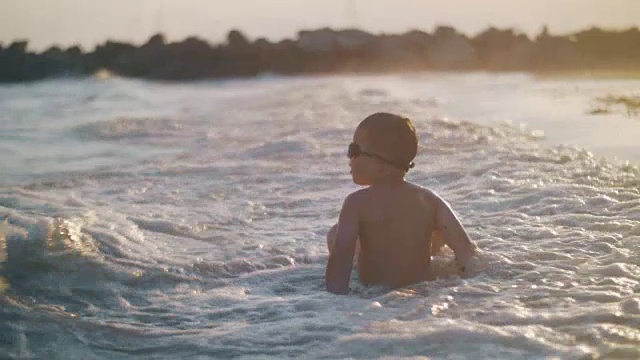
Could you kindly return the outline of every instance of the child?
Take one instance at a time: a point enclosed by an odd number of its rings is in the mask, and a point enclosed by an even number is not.
[[[400,287],[426,280],[428,276],[431,256],[445,244],[453,249],[459,270],[463,272],[473,254],[478,250],[475,243],[471,240],[448,204],[432,191],[405,181],[405,173],[414,166],[412,161],[416,155],[418,142],[414,127],[409,119],[389,113],[376,113],[363,120],[356,129],[348,151],[352,178],[355,183],[367,187],[348,195],[344,201],[337,224],[330,230],[327,239],[330,254],[326,269],[326,287],[329,292],[340,294],[347,294],[355,253],[359,252],[357,262],[359,280],[366,285],[385,285],[393,287]]]

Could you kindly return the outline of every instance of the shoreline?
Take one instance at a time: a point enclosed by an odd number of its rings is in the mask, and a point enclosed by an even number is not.
[[[40,53],[28,52],[28,41],[16,41],[5,47],[0,43],[0,83],[16,83],[71,76],[89,76],[102,73],[112,73],[122,77],[152,80],[179,81],[210,79],[253,78],[262,74],[290,75],[367,74],[383,74],[393,72],[431,71],[436,72],[483,71],[499,73],[524,72],[541,77],[571,77],[640,78],[640,48],[631,45],[640,43],[640,32],[636,27],[623,31],[594,28],[567,35],[551,35],[545,27],[534,39],[512,29],[497,29],[492,27],[472,37],[462,34],[452,27],[440,26],[432,33],[416,30],[401,34],[375,35],[356,29],[335,30],[327,28],[300,31],[296,39],[287,39],[273,43],[263,38],[251,41],[238,30],[230,31],[224,44],[211,44],[197,37],[191,37],[179,42],[167,42],[164,35],[156,34],[140,46],[122,42],[107,41],[88,53],[77,46],[64,49],[54,46]]]

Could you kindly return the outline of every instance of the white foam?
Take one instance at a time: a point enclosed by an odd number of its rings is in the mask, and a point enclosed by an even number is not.
[[[9,254],[5,261],[19,266],[0,269],[10,288],[0,296],[0,316],[20,315],[29,326],[42,327],[62,340],[41,344],[29,341],[26,349],[36,357],[47,357],[43,349],[91,354],[92,343],[146,355],[137,345],[144,343],[151,357],[317,357],[492,357],[503,358],[632,357],[637,344],[640,218],[639,168],[601,155],[601,140],[592,148],[579,140],[580,128],[571,140],[584,145],[557,145],[585,118],[575,115],[583,100],[621,84],[547,83],[522,75],[499,76],[477,74],[279,79],[197,84],[164,84],[118,79],[100,83],[34,85],[34,98],[45,108],[51,92],[97,93],[96,103],[89,106],[83,96],[67,96],[68,115],[54,122],[42,117],[43,129],[31,123],[27,137],[16,123],[5,128],[24,138],[19,153],[33,158],[31,167],[20,158],[9,168],[13,185],[0,188],[0,219],[9,218],[3,229]],[[343,197],[359,188],[351,183],[345,151],[358,120],[375,111],[397,111],[413,118],[421,143],[415,166],[407,179],[437,191],[450,203],[482,250],[463,277],[457,276],[452,252],[433,258],[436,279],[395,290],[361,285],[353,272],[350,295],[339,298],[324,291],[325,233],[335,223]],[[64,324],[54,314],[62,305],[78,319]],[[636,130],[623,119],[608,119],[632,135]],[[46,157],[34,148],[44,143],[56,144]],[[63,230],[53,248],[46,247],[52,232]],[[35,308],[25,300],[31,297],[46,306]],[[556,101],[554,93],[571,100],[568,104]],[[573,96],[576,85],[585,94]],[[591,128],[601,131],[603,122]]]

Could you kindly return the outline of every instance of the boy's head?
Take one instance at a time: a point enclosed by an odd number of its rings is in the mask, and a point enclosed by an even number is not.
[[[383,164],[402,171],[402,175],[413,166],[412,161],[417,153],[418,142],[415,128],[409,119],[398,115],[387,113],[375,113],[364,119],[358,126],[355,131],[349,157],[353,159],[364,155],[369,158],[376,159]]]

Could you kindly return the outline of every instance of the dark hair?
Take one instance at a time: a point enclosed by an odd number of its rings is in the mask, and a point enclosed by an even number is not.
[[[410,167],[410,164],[417,154],[418,141],[414,125],[408,118],[395,114],[379,112],[371,115],[364,119],[358,126],[356,130],[365,130],[369,141],[370,150],[383,157],[396,163],[406,165],[407,171]]]

